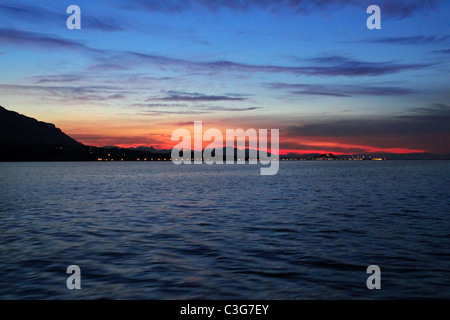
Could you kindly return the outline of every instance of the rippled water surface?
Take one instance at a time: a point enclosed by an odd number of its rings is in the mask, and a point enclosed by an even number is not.
[[[166,163],[0,163],[0,299],[97,299],[101,298],[138,299],[226,299],[433,298],[450,298],[450,161],[365,161],[361,162],[282,162],[277,176],[260,176],[258,167],[253,165],[215,166],[178,166]],[[66,286],[66,267],[73,264],[81,267],[81,290],[68,290]],[[366,268],[374,264],[381,268],[381,290],[368,291]]]

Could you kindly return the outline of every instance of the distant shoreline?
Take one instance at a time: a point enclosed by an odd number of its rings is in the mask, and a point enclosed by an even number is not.
[[[165,160],[125,160],[121,161],[111,160],[0,160],[0,163],[103,163],[114,163],[134,162],[136,163],[141,162],[145,163],[152,162],[172,162],[170,158]],[[392,162],[401,161],[450,161],[450,159],[388,159],[380,161],[368,160],[349,160],[345,159],[333,160],[318,160],[304,159],[306,160],[296,159],[292,160],[288,159],[282,159],[278,161],[287,162],[369,162],[384,162],[388,161]]]

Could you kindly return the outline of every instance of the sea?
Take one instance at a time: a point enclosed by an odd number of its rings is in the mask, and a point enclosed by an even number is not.
[[[261,176],[259,165],[175,165],[170,162],[42,162],[0,163],[0,299],[240,299],[287,300],[320,299],[450,299],[450,161],[282,161],[277,176]],[[81,289],[68,290],[68,266],[79,266]],[[380,289],[368,289],[368,266],[378,266]]]

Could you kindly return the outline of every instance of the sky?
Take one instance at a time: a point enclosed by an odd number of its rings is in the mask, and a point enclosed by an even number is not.
[[[203,129],[280,129],[280,153],[332,153],[336,154],[401,153],[450,153],[450,1],[438,0],[327,0],[134,0],[60,0],[13,1],[2,0],[0,4],[0,106],[52,124],[86,145],[105,146],[172,148],[171,133],[178,128],[193,130],[193,121],[203,121]],[[366,25],[368,6],[375,4],[381,8],[381,30],[369,30]],[[77,4],[81,10],[81,30],[68,30],[66,8]]]

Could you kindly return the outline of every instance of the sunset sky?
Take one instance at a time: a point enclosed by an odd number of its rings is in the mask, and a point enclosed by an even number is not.
[[[156,148],[170,148],[176,143],[170,142],[171,132],[181,127],[192,129],[194,121],[203,121],[203,128],[279,129],[281,153],[332,152],[336,154],[391,152],[400,153],[419,152],[450,153],[450,1],[335,0],[331,1],[276,0],[148,0],[104,0],[36,1],[2,0],[0,6],[0,106],[55,125],[80,142],[96,146],[152,146]],[[81,6],[82,30],[68,30],[66,8],[73,4]],[[368,30],[366,9],[371,3],[381,7],[381,30]]]

